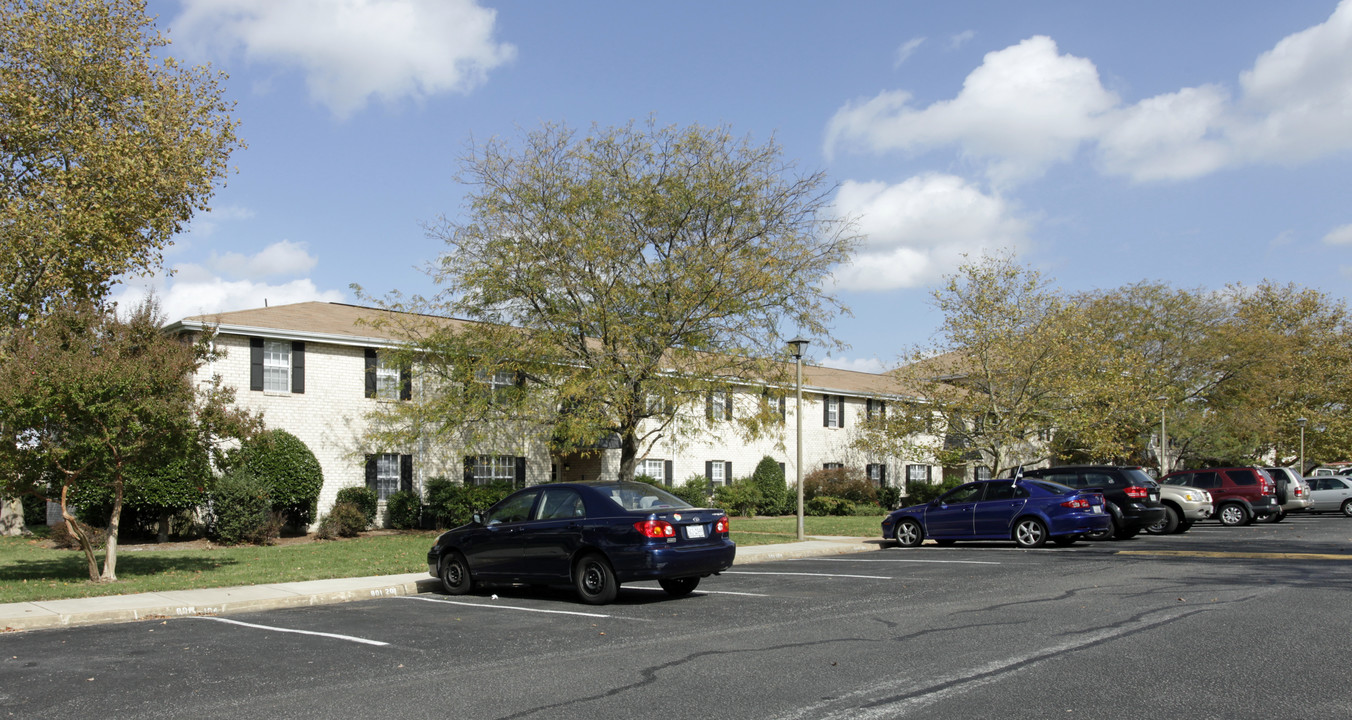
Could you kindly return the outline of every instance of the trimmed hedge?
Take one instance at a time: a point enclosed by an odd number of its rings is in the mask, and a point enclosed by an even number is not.
[[[361,511],[365,519],[364,529],[374,524],[378,509],[378,497],[376,491],[363,486],[342,488],[336,495],[335,506],[339,504],[351,504]]]
[[[421,499],[415,491],[398,491],[387,498],[386,505],[388,526],[397,529],[414,529],[419,527],[421,519]]]
[[[331,511],[320,520],[316,535],[319,539],[335,539],[339,537],[354,537],[360,534],[368,525],[364,511],[355,504],[347,502],[338,502]]]
[[[312,451],[298,438],[285,430],[275,429],[260,433],[244,442],[231,460],[232,467],[247,471],[260,478],[266,483],[274,511],[284,513],[291,523],[298,526],[308,526],[316,512],[318,498],[323,485],[322,467]]]
[[[796,513],[796,487],[792,493],[786,483],[785,475],[778,462],[766,455],[757,465],[749,481],[759,490],[761,497],[756,509],[759,514],[768,515],[780,515]]]
[[[486,485],[466,485],[443,478],[432,478],[426,482],[426,510],[433,520],[438,529],[461,526],[470,522],[475,511],[486,510],[514,491],[513,483],[506,482],[497,482]]]
[[[268,483],[249,471],[237,469],[218,480],[213,489],[211,503],[213,517],[208,532],[216,540],[225,544],[238,544],[243,543],[268,544],[279,535],[279,524],[271,510],[272,506]]]

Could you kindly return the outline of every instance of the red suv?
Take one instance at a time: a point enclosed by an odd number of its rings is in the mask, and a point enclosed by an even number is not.
[[[1207,490],[1213,496],[1214,514],[1222,524],[1230,526],[1247,525],[1257,518],[1263,518],[1278,513],[1281,509],[1277,496],[1276,484],[1271,476],[1261,468],[1248,467],[1176,471],[1163,477],[1160,482],[1166,485],[1180,485]]]

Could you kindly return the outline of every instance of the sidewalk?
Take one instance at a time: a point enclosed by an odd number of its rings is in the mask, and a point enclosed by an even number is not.
[[[262,585],[161,592],[6,604],[0,604],[0,633],[62,627],[203,615],[221,615],[300,606],[336,603],[392,596],[440,592],[440,581],[423,572],[398,575],[331,579]],[[871,551],[882,547],[882,539],[814,536],[811,540],[782,544],[738,547],[735,565]]]

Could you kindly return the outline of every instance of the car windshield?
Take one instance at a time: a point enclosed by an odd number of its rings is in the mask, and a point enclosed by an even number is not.
[[[1143,470],[1139,468],[1127,468],[1122,471],[1127,477],[1131,485],[1145,486],[1149,487],[1155,485],[1156,481],[1152,478]]]
[[[644,483],[618,483],[614,485],[596,487],[600,492],[608,497],[624,511],[643,510],[678,509],[694,507],[677,497],[657,487]]]

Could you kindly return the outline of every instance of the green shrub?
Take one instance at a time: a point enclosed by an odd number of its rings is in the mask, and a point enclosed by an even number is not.
[[[47,525],[46,499],[34,495],[26,494],[22,496],[22,501],[23,518],[26,525]]]
[[[362,486],[342,488],[337,494],[335,504],[351,504],[358,508],[366,519],[365,526],[369,527],[374,524],[378,509],[378,497],[375,490]]]
[[[962,483],[956,480],[951,480],[941,484],[915,483],[908,485],[908,496],[907,505],[915,505],[927,503]]]
[[[847,516],[856,514],[857,505],[852,500],[826,495],[820,495],[805,501],[804,510],[805,515],[818,516]]]
[[[322,518],[316,531],[316,536],[321,539],[335,539],[339,537],[354,537],[360,534],[368,525],[364,510],[353,503],[347,502],[337,502],[329,513]]]
[[[883,509],[889,511],[900,507],[901,497],[901,488],[888,486],[879,488],[877,492],[877,504]]]
[[[516,490],[512,483],[503,481],[480,486],[476,485],[466,485],[443,478],[432,478],[426,484],[426,502],[427,510],[438,528],[456,527],[470,522],[475,511],[485,510]]]
[[[268,544],[279,535],[280,524],[271,510],[272,506],[268,483],[247,470],[236,469],[215,482],[211,497],[212,520],[209,531],[214,539],[225,544],[238,544],[243,543]]]
[[[778,462],[766,455],[758,464],[750,479],[751,483],[760,491],[761,499],[756,509],[762,515],[781,515],[796,513],[796,487],[792,492],[786,484],[784,473]]]
[[[688,503],[697,507],[708,507],[711,503],[711,482],[702,475],[692,475],[681,485],[667,489],[674,495]]]
[[[729,513],[740,516],[755,516],[757,508],[763,503],[764,499],[761,489],[749,478],[735,480],[731,485],[716,487],[715,496],[715,504]]]
[[[316,510],[318,498],[323,485],[322,467],[313,453],[303,442],[288,432],[278,429],[263,432],[245,441],[231,459],[231,467],[248,471],[263,480],[268,488],[273,510],[285,514],[289,522],[298,526],[306,526],[311,522]]]
[[[389,527],[400,529],[414,529],[419,527],[421,512],[421,499],[415,491],[399,491],[389,496],[386,501],[387,519]]]
[[[644,474],[639,474],[634,476],[633,481],[639,482],[659,487],[664,487],[662,482],[651,476]]]

